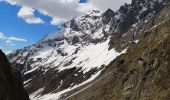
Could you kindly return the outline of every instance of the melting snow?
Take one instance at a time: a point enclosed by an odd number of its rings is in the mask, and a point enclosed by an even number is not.
[[[70,88],[68,88],[64,90],[57,93],[51,93],[44,95],[43,96],[39,95],[43,90],[43,88],[38,90],[38,91],[35,92],[30,95],[30,99],[33,100],[59,100],[62,95],[72,90],[84,85],[90,82],[96,78],[101,72],[100,70],[99,72],[93,75],[92,76],[91,78],[87,80],[80,84]]]
[[[137,43],[140,42],[138,41],[140,40],[137,40],[133,42]]]
[[[92,43],[85,46],[80,45],[76,45],[78,46],[68,44],[67,41],[64,41],[64,45],[61,45],[60,48],[62,51],[63,52],[67,54],[66,56],[63,56],[57,53],[56,50],[52,50],[50,49],[47,51],[39,52],[39,57],[43,58],[44,56],[49,55],[49,58],[47,59],[45,58],[42,60],[43,62],[44,63],[39,62],[34,64],[34,66],[45,66],[49,64],[50,63],[52,63],[53,67],[57,66],[57,69],[59,69],[59,71],[66,70],[64,69],[69,69],[75,67],[82,67],[82,70],[84,70],[84,74],[85,73],[92,69],[97,67],[98,68],[102,66],[100,65],[108,65],[111,61],[124,52],[119,53],[114,50],[115,49],[108,50],[109,46],[108,44],[109,42],[109,38],[107,41],[100,43],[96,44],[92,44]],[[74,54],[77,48],[79,48],[79,51],[78,49],[77,54]],[[67,66],[65,65],[70,62],[72,62]],[[43,60],[45,60],[44,62]]]
[[[53,62],[55,66],[59,66],[56,68],[60,71],[74,67],[82,67],[82,69],[84,72],[85,73],[89,71],[93,68],[97,67],[97,68],[101,67],[102,64],[107,65],[118,56],[121,54],[126,52],[126,50],[125,50],[120,53],[116,52],[114,49],[108,50],[109,46],[108,44],[109,42],[109,38],[107,41],[100,43],[96,44],[92,44],[92,43],[85,46],[80,45],[74,46],[76,45],[70,45],[65,41],[64,40],[64,44],[59,47],[61,49],[69,55],[65,56],[62,56],[50,49],[45,52],[45,53],[40,51],[39,53],[39,57],[41,55],[40,52],[41,52],[44,57],[44,54],[49,54],[49,53],[49,52],[53,52],[54,53],[50,53],[51,54],[52,54],[46,62],[42,63],[45,65],[44,63],[48,63],[52,61],[51,59],[55,60]],[[31,100],[57,100],[64,94],[72,90],[88,83],[95,79],[100,73],[102,71],[99,71],[99,72],[93,75],[92,76],[91,78],[78,85],[71,87],[57,93],[52,93],[44,95],[41,96],[40,94],[43,90],[43,88],[37,91],[30,95]],[[71,59],[75,58],[69,66],[64,66],[65,63],[62,62],[67,62],[73,60]],[[76,53],[78,54],[74,54],[75,50],[79,47],[80,50]],[[37,68],[33,69],[34,70]],[[33,70],[29,71],[30,72]],[[40,62],[39,64],[41,64]],[[61,64],[62,63],[64,64]]]

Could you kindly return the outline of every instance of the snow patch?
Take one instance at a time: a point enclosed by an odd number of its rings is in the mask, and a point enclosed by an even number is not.
[[[73,87],[71,87],[57,93],[52,93],[46,94],[41,96],[40,93],[42,92],[43,88],[38,90],[38,91],[35,92],[30,95],[30,99],[33,100],[59,100],[62,95],[72,90],[84,85],[94,80],[101,72],[101,71],[97,72],[96,74],[92,75],[90,79],[87,80],[80,84]]]

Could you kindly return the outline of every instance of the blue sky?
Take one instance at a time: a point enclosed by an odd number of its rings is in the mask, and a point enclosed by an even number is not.
[[[85,0],[80,0],[80,3],[85,3],[87,1]]]
[[[1,39],[0,41],[0,45],[3,50],[7,52],[10,51],[30,45],[34,43],[39,40],[48,33],[52,33],[57,31],[57,26],[52,25],[50,24],[50,20],[51,18],[47,16],[44,16],[37,12],[35,14],[45,20],[47,22],[44,24],[29,24],[24,21],[20,18],[18,18],[17,14],[20,8],[19,6],[13,6],[5,2],[0,2],[0,32],[4,34],[6,38],[7,37],[16,37],[25,39],[28,41],[12,41],[14,42],[12,43],[16,45],[12,45],[6,43],[6,39]]]

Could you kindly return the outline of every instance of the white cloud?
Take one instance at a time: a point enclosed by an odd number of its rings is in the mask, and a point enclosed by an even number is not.
[[[11,43],[13,41],[18,41],[21,42],[19,41],[23,42],[27,42],[27,40],[22,38],[12,37],[7,37],[3,34],[5,33],[0,32],[0,39],[5,39],[6,41],[6,43]]]
[[[1,40],[6,38],[4,34],[1,32],[0,33],[0,38]]]
[[[14,42],[12,41],[23,42],[27,42],[27,40],[22,38],[12,37],[7,37],[3,34],[5,33],[0,32],[0,40],[6,41],[5,42],[6,44],[11,45],[16,45],[12,43]]]
[[[11,46],[15,46],[15,44],[10,40],[6,40],[5,42],[6,44]]]
[[[6,44],[10,46],[15,46],[15,44],[13,43],[9,44]]]
[[[121,5],[124,5],[122,4],[126,3],[130,4],[132,0],[88,0],[88,4],[92,5],[96,8],[101,9],[99,10],[104,11],[108,9],[109,8],[115,11],[119,9]]]
[[[8,0],[9,3],[14,4],[21,5],[19,6],[31,8],[33,9],[29,9],[29,16],[33,16],[33,20],[35,18],[36,20],[36,21],[38,20],[36,16],[36,19],[34,15],[34,9],[35,9],[41,13],[45,15],[51,16],[52,18],[51,24],[56,24],[62,22],[66,20],[72,19],[74,17],[78,16],[83,13],[85,13],[90,10],[97,9],[103,11],[108,10],[106,9],[111,8],[113,10],[117,10],[120,6],[121,5],[125,3],[125,2],[129,3],[132,1],[130,0],[88,0],[88,2],[83,4],[82,2],[80,5],[79,0]],[[20,18],[27,19],[27,22],[31,22],[30,21],[30,20],[28,21],[28,19],[24,17],[22,17]],[[21,8],[20,12],[23,11],[23,8]],[[26,14],[22,14],[20,15],[24,15]],[[40,19],[39,20],[41,23]],[[27,8],[26,10],[28,10]]]
[[[18,13],[18,17],[19,17],[25,20],[27,23],[32,24],[41,24],[45,22],[43,20],[39,18],[34,16],[34,14],[35,10],[29,7],[22,7]]]
[[[15,37],[9,37],[8,40],[18,41],[22,42],[26,42],[28,40],[24,39]]]
[[[7,44],[11,44],[13,42],[11,40],[7,40],[5,41]]]
[[[6,1],[12,5],[16,5],[18,3],[13,1],[16,1],[14,0],[0,0],[1,1]]]
[[[52,19],[51,24],[53,25],[57,25],[61,23],[63,23],[67,21],[67,19],[62,18],[64,19],[55,17],[53,18]]]

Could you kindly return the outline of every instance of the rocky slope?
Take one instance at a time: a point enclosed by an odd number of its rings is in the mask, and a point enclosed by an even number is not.
[[[17,70],[12,67],[11,66],[6,57],[5,58],[5,54],[0,50],[0,100],[29,100],[29,97],[25,90],[23,86],[23,81],[21,75]]]
[[[133,0],[131,5],[126,4],[120,7],[120,9],[116,12],[114,12],[110,9],[103,13],[97,10],[93,10],[88,13],[74,19],[64,24],[64,26],[59,32],[45,36],[42,40],[37,43],[25,48],[17,50],[7,56],[12,64],[16,66],[22,72],[25,83],[25,87],[30,94],[30,97],[34,100],[45,100],[70,99],[74,99],[76,98],[82,100],[94,99],[99,100],[102,90],[92,89],[86,91],[92,94],[84,94],[80,96],[75,95],[94,84],[97,86],[101,86],[107,82],[111,83],[110,76],[105,80],[101,79],[97,80],[98,75],[105,78],[108,75],[104,72],[111,73],[115,68],[112,69],[106,65],[111,66],[115,59],[120,59],[118,56],[124,53],[128,50],[126,54],[129,54],[129,49],[133,48],[146,38],[149,38],[151,31],[163,23],[168,21],[170,18],[169,1],[165,0]],[[111,99],[109,97],[104,99],[105,96],[112,96],[113,100],[116,95],[112,95],[111,90],[107,89],[107,85],[105,92],[111,93],[111,94],[103,96],[103,100]],[[114,89],[112,85],[108,85],[108,88]],[[117,70],[112,73],[114,74],[120,73]],[[91,90],[96,91],[93,93],[89,92]],[[115,90],[115,94],[120,92]],[[123,68],[119,69],[129,71]],[[121,74],[120,76],[116,75],[121,79]],[[95,84],[99,82],[102,84]],[[122,61],[123,64],[126,61]],[[128,73],[125,72],[123,75]],[[137,59],[135,58],[130,60]],[[113,62],[110,64],[108,63]]]
[[[80,88],[83,89],[83,90],[71,95],[67,97],[67,100],[169,100],[170,98],[170,20],[167,21],[160,24],[160,25],[149,31],[147,37],[143,35],[141,40],[138,44],[133,47],[128,49],[127,53],[120,56],[110,63],[100,75],[94,81],[89,84],[84,88]]]

